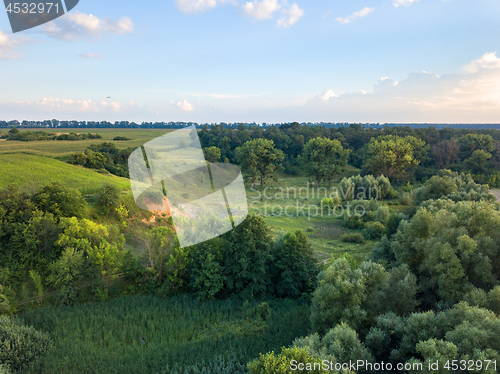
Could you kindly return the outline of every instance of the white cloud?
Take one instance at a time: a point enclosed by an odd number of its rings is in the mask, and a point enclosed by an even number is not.
[[[42,31],[47,35],[62,40],[69,41],[79,39],[95,39],[101,37],[106,34],[119,34],[132,33],[134,30],[134,25],[132,21],[129,17],[123,17],[119,20],[101,19],[91,14],[87,14],[78,11],[67,14],[63,17],[57,19],[42,26]]]
[[[176,5],[179,10],[183,12],[191,14],[199,12],[203,12],[208,10],[217,6],[218,2],[217,0],[176,0]]]
[[[100,54],[86,53],[84,54],[79,54],[80,57],[90,59],[103,58],[104,56]]]
[[[303,9],[300,9],[296,3],[293,3],[291,7],[288,9],[281,10],[285,15],[280,19],[277,21],[277,25],[286,28],[294,24],[302,17],[304,13]]]
[[[117,112],[121,111],[126,108],[134,105],[132,102],[128,104],[122,104],[118,102],[113,102],[86,100],[63,99],[57,98],[44,98],[37,101],[19,101],[14,103],[23,107],[29,107],[36,110],[60,112],[104,112],[108,111]]]
[[[184,100],[180,102],[178,102],[170,101],[170,103],[181,109],[183,111],[187,112],[191,112],[195,110],[194,106],[185,100]]]
[[[496,52],[491,53],[486,53],[479,59],[475,60],[470,64],[464,67],[464,71],[471,74],[476,73],[483,69],[496,69],[500,68],[500,59],[496,57]]]
[[[19,48],[21,45],[30,42],[31,40],[27,38],[21,37],[17,37],[11,36],[1,31],[0,32],[0,59],[17,59],[20,57]]]
[[[371,13],[376,9],[372,8],[366,7],[346,17],[338,17],[334,20],[342,24],[346,24],[351,22],[355,19],[364,17]]]
[[[357,92],[331,96],[332,90],[328,90],[309,100],[305,106],[297,107],[296,114],[292,110],[287,111],[301,120],[297,113],[302,113],[307,121],[319,120],[373,122],[426,122],[430,123],[441,122],[472,122],[497,123],[500,116],[500,60],[495,53],[487,53],[464,67],[461,73],[446,74],[441,76],[429,72],[411,73],[407,78],[397,82],[387,77],[382,77],[373,88],[372,92],[365,92],[361,90]]]
[[[413,2],[417,2],[420,0],[393,0],[393,3],[394,7],[399,7],[401,5],[408,6],[412,4]]]
[[[329,89],[319,94],[319,98],[324,101],[325,101],[333,97],[339,97],[330,89]]]
[[[278,0],[263,0],[261,1],[255,0],[251,2],[246,2],[242,7],[243,11],[247,16],[261,20],[262,19],[268,19],[273,17],[273,13],[277,11],[282,7],[278,4]]]

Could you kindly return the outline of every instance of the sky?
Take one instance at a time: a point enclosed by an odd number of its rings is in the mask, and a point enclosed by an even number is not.
[[[280,123],[286,122],[431,123],[500,123],[500,0],[251,0],[133,0],[110,1],[81,0],[73,10],[53,21],[31,29],[13,34],[5,11],[0,11],[0,120],[40,120],[56,118],[60,120],[155,121],[235,122]]]

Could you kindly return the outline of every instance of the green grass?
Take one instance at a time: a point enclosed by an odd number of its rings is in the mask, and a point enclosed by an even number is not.
[[[326,210],[323,215],[312,206],[320,206],[321,201],[325,194],[325,189],[318,189],[316,182],[312,184],[308,176],[291,176],[280,173],[276,179],[265,184],[266,197],[258,185],[251,188],[248,184],[246,190],[250,212],[263,215],[274,237],[279,231],[292,232],[302,230],[308,237],[316,257],[318,261],[326,259],[333,255],[337,257],[345,253],[355,254],[364,258],[370,253],[375,242],[366,240],[364,244],[345,243],[340,240],[342,235],[351,232],[359,232],[354,230],[349,230],[343,226],[342,219],[332,216],[328,217]],[[358,169],[350,167],[346,174],[334,181],[331,187],[338,187],[342,177],[360,173]],[[327,197],[332,192],[324,182],[320,187],[326,188]],[[289,216],[283,213],[286,206]],[[297,211],[297,202],[299,207]]]
[[[92,144],[96,144],[104,142],[113,142],[119,148],[125,148],[138,147],[150,140],[174,130],[168,129],[78,129],[22,129],[19,131],[42,131],[54,133],[97,133],[101,135],[103,139],[98,139],[78,141],[34,141],[30,142],[14,141],[0,141],[0,153],[24,152],[41,155],[56,157],[66,156],[75,152],[82,152]],[[117,136],[123,136],[131,140],[126,141],[112,141]]]
[[[310,306],[306,300],[269,300],[272,311],[271,316],[265,321],[255,317],[251,317],[242,311],[242,302],[233,300],[200,302],[189,296],[174,297],[166,300],[151,296],[136,295],[124,297],[107,302],[72,306],[47,307],[26,312],[20,316],[24,322],[50,334],[54,341],[54,349],[34,367],[23,373],[51,374],[55,373],[62,374],[106,373],[135,374],[168,373],[167,366],[190,365],[205,360],[210,360],[217,355],[232,356],[245,363],[271,350],[279,351],[282,346],[289,346],[296,337],[307,335],[310,326],[309,321]]]
[[[20,153],[14,154],[0,154],[0,190],[14,183],[21,187],[26,187],[34,188],[43,186],[56,181],[60,182],[69,187],[78,189],[82,194],[86,194],[95,192],[107,182],[116,186],[121,190],[126,190],[131,189],[129,179],[108,175],[102,175],[95,171],[81,167],[68,164],[49,157]]]

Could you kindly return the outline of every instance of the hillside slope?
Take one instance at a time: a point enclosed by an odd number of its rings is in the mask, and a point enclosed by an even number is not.
[[[103,185],[107,183],[113,184],[122,190],[126,190],[130,189],[130,183],[128,179],[109,175],[102,175],[95,171],[77,166],[71,165],[49,157],[20,153],[13,154],[0,154],[0,190],[13,183],[22,187],[27,185],[34,187],[46,185],[52,182],[58,181],[69,187],[79,189],[82,194],[92,193],[97,191]]]

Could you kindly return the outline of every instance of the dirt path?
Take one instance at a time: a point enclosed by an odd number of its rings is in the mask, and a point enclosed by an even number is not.
[[[490,190],[491,193],[495,195],[498,200],[500,201],[500,190]]]

